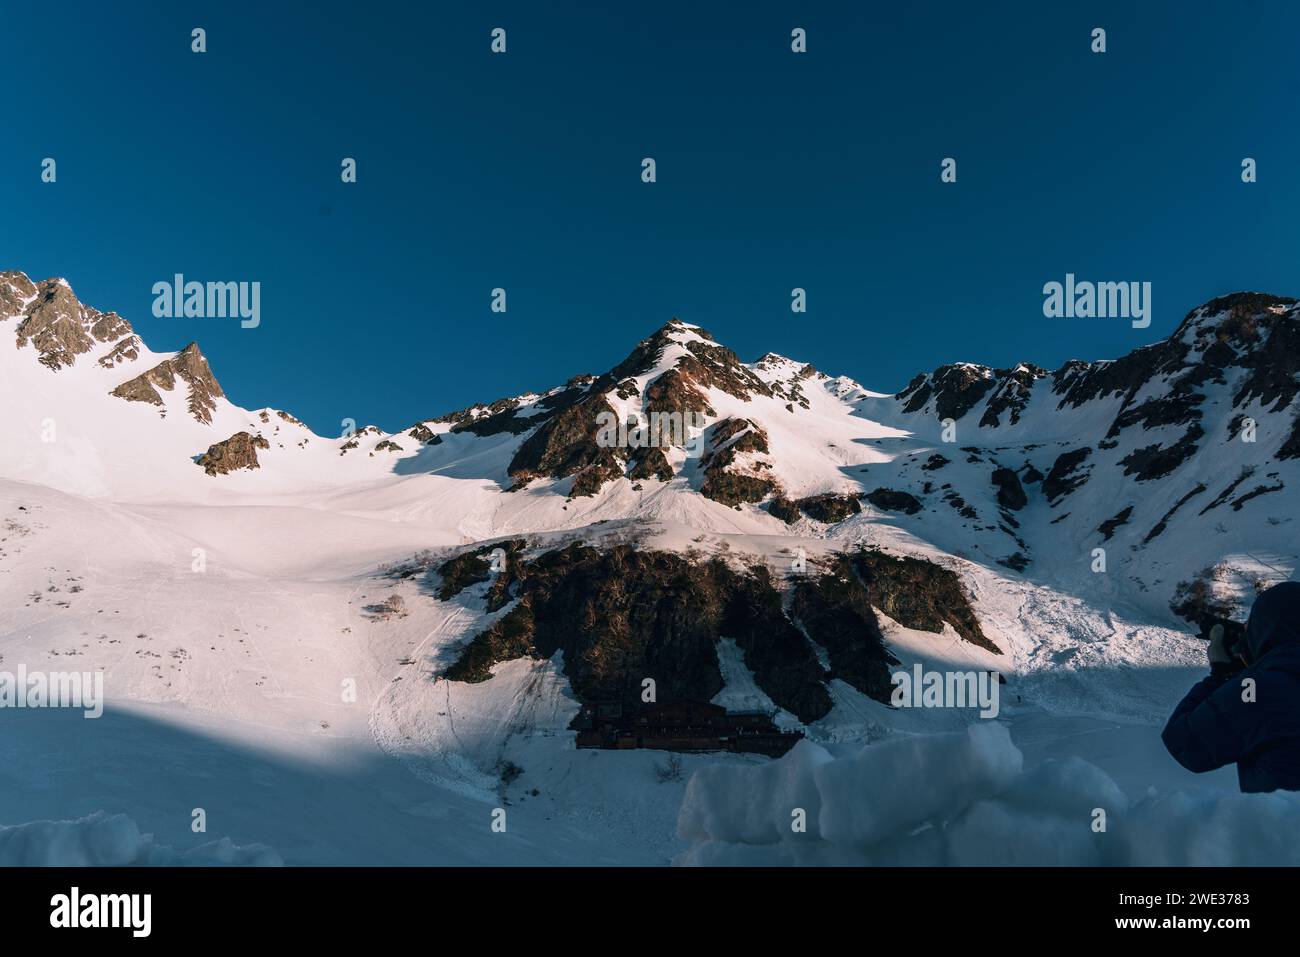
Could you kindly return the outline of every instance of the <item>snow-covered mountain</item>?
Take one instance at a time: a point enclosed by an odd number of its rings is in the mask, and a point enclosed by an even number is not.
[[[367,843],[322,846],[300,821],[269,822],[244,795],[214,788],[235,837],[275,846],[286,860],[417,861],[441,852],[456,860],[663,861],[675,851],[674,803],[644,792],[655,754],[574,751],[571,723],[582,703],[631,698],[653,677],[662,696],[762,709],[826,746],[960,725],[962,716],[889,708],[889,672],[916,663],[999,671],[1007,680],[1004,713],[1062,738],[1061,716],[1084,715],[1101,738],[1160,719],[1205,654],[1194,633],[1212,615],[1239,616],[1260,584],[1290,577],[1295,565],[1300,304],[1290,299],[1240,292],[1194,309],[1171,338],[1110,361],[1068,363],[1059,370],[943,365],[890,396],[773,353],[746,363],[699,327],[672,319],[609,371],[420,421],[393,435],[370,426],[336,437],[319,434],[286,411],[237,407],[195,343],[175,355],[152,353],[123,317],[82,305],[66,282],[0,272],[0,398],[15,425],[0,454],[0,667],[103,669],[112,712],[190,734],[240,747],[267,749],[267,788],[316,791],[303,761],[336,784],[340,767],[397,757],[416,777],[376,772],[400,809],[375,815],[360,792],[347,799],[377,821]],[[166,845],[186,846],[190,799],[142,767],[147,784],[111,785],[61,813],[124,812],[143,819]],[[14,754],[14,785],[0,802],[0,823],[44,816],[36,758]],[[478,822],[482,801],[509,801],[521,823],[499,840]],[[454,820],[459,837],[410,841],[410,816]],[[1108,769],[1124,787],[1145,788],[1147,754]],[[119,728],[101,744],[129,763],[140,736]],[[69,729],[27,723],[57,747]]]

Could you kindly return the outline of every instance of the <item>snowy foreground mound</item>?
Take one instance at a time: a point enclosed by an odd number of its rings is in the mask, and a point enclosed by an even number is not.
[[[1022,756],[1002,724],[979,724],[960,732],[891,739],[839,758],[807,739],[779,760],[760,766],[711,765],[695,773],[688,786],[678,822],[679,836],[693,844],[675,863],[691,865],[1138,865],[1207,866],[1300,864],[1300,794],[1152,793],[1133,805],[1106,772],[1081,759],[1047,760],[1025,771]]]
[[[110,815],[100,811],[77,820],[39,821],[13,826],[0,826],[0,866],[277,866],[283,863],[275,851],[263,845],[236,846],[226,837],[183,852],[155,843],[152,835],[141,833],[134,820],[124,814]]]

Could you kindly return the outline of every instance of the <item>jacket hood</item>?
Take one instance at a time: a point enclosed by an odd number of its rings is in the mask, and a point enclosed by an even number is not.
[[[1276,585],[1261,594],[1254,603],[1246,627],[1244,641],[1251,663],[1258,662],[1264,655],[1285,647],[1300,650],[1300,581],[1288,581]]]

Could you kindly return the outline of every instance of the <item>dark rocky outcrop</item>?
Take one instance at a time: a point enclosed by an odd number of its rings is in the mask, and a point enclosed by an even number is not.
[[[518,605],[468,644],[458,661],[444,673],[449,680],[484,681],[495,663],[524,655],[549,658],[562,649],[565,672],[575,693],[583,702],[615,700],[637,705],[643,678],[654,678],[659,700],[709,700],[723,688],[716,643],[723,636],[736,639],[759,686],[777,703],[809,722],[823,716],[831,708],[823,673],[807,641],[782,613],[779,593],[764,568],[739,573],[719,560],[697,563],[673,552],[641,552],[624,545],[602,550],[579,544],[542,554],[523,566]]]
[[[628,475],[629,479],[640,480],[655,478],[662,482],[670,480],[674,474],[662,447],[651,446],[647,448],[636,450],[633,454]]]
[[[424,445],[437,445],[442,443],[442,438],[440,434],[433,432],[425,423],[420,423],[408,430],[406,434],[417,441]]]
[[[496,663],[524,656],[548,658],[563,650],[564,670],[578,699],[584,702],[616,700],[638,705],[643,678],[654,678],[660,700],[710,700],[723,686],[716,645],[723,636],[736,641],[757,684],[774,702],[806,722],[825,716],[832,706],[825,682],[837,677],[883,703],[890,699],[889,666],[897,663],[885,647],[873,605],[908,627],[938,633],[947,621],[965,640],[998,651],[984,636],[955,573],[919,559],[900,559],[873,552],[834,556],[828,567],[795,581],[789,618],[769,569],[760,565],[738,570],[720,559],[696,560],[676,553],[638,550],[624,544],[603,550],[577,543],[515,564],[491,586],[518,597],[518,605],[470,641],[444,677],[461,681],[486,681]],[[486,556],[499,542],[443,563],[441,597],[448,598],[488,578]],[[825,649],[831,670],[824,671],[808,638]]]
[[[1049,503],[1055,504],[1057,500],[1073,491],[1085,482],[1088,477],[1087,471],[1079,472],[1079,468],[1092,452],[1091,448],[1086,446],[1060,454],[1042,483],[1042,490]]]
[[[508,472],[515,481],[515,488],[520,488],[539,477],[563,478],[587,470],[589,475],[575,480],[573,495],[593,495],[604,482],[622,475],[624,450],[611,447],[602,447],[599,442],[603,421],[611,421],[615,410],[599,395],[593,395],[558,412],[522,443],[509,464]]]
[[[1134,505],[1129,505],[1114,516],[1104,522],[1099,526],[1098,531],[1103,534],[1104,540],[1109,541],[1117,528],[1128,523],[1134,509]]]
[[[1016,425],[1032,394],[1035,383],[1048,375],[1047,371],[1035,365],[1023,363],[1012,369],[999,369],[994,372],[995,388],[987,403],[979,424],[983,427],[996,427],[1001,425],[1004,415],[1010,425]]]
[[[729,349],[714,342],[702,342],[693,339],[685,345],[693,357],[685,357],[679,361],[677,367],[701,386],[715,388],[732,396],[745,399],[755,395],[770,396],[772,392],[769,386],[741,361],[737,355]]]
[[[1256,470],[1253,466],[1243,466],[1236,477],[1217,496],[1197,514],[1202,516],[1230,500],[1237,488],[1254,474]]]
[[[700,490],[701,495],[726,505],[735,506],[744,502],[758,502],[779,489],[775,480],[758,473],[771,466],[763,458],[769,451],[766,431],[747,419],[727,418],[716,424],[710,433],[709,448],[701,461],[704,477]],[[737,464],[737,456],[742,453],[756,453],[748,471],[742,471]]]
[[[486,437],[503,434],[520,435],[535,427],[545,417],[520,416],[513,408],[495,414],[465,421],[452,426],[450,433],[468,432],[479,437]]]
[[[523,538],[486,544],[456,556],[443,563],[437,570],[440,581],[436,596],[446,602],[470,586],[492,580],[487,596],[487,610],[494,613],[508,603],[511,586],[518,580],[522,572],[522,555],[528,545]],[[495,572],[492,567],[494,554],[499,548],[503,554],[502,567]]]
[[[921,502],[914,496],[907,492],[881,487],[865,494],[865,499],[878,508],[890,511],[899,511],[905,514],[914,514],[920,511],[922,507]]]
[[[872,604],[905,627],[939,633],[945,621],[965,640],[999,655],[1001,650],[985,636],[956,572],[919,558],[890,556],[877,551],[861,551],[853,555],[854,568],[866,586]]]
[[[934,415],[941,420],[949,419],[958,420],[973,408],[995,385],[995,378],[988,368],[968,363],[959,363],[939,367],[928,375],[918,375],[896,398],[905,403],[903,411],[909,413],[922,410],[934,397]]]
[[[24,273],[13,271],[0,272],[0,322],[22,314],[25,303],[38,294],[37,286]]]
[[[131,326],[115,313],[101,313],[80,303],[69,286],[58,279],[44,280],[34,287],[38,298],[26,308],[26,317],[16,326],[18,348],[32,345],[42,364],[55,371],[73,364],[77,356],[89,352],[100,344],[116,342],[132,334]],[[10,299],[16,298],[16,292],[24,291],[31,285],[19,282],[13,273],[6,273]]]
[[[1187,501],[1206,490],[1204,483],[1199,483],[1179,499],[1163,516],[1145,537],[1142,543],[1147,544],[1164,532],[1170,520]]]
[[[191,343],[181,352],[144,373],[119,385],[111,394],[129,401],[138,401],[160,406],[165,404],[158,390],[173,391],[179,378],[188,385],[187,407],[191,415],[199,422],[210,425],[212,413],[216,408],[216,399],[225,395],[196,343]]]
[[[824,573],[808,577],[796,583],[790,613],[803,626],[809,637],[826,651],[830,667],[830,675],[845,681],[874,700],[888,703],[892,689],[889,667],[899,662],[886,648],[881,630],[873,610],[867,587],[859,577],[852,558],[839,555]]]
[[[260,449],[269,449],[269,442],[259,434],[253,435],[247,432],[239,432],[227,439],[211,445],[207,452],[197,457],[196,462],[210,476],[224,474],[243,469],[256,469],[260,467],[256,452]]]
[[[685,423],[690,416],[714,415],[714,411],[691,377],[678,367],[666,371],[647,384],[645,391],[645,411],[648,416],[655,413],[680,415]]]
[[[772,395],[787,400],[786,410],[793,412],[795,404],[805,409],[810,408],[810,403],[803,387],[805,382],[811,379],[826,379],[827,377],[810,364],[801,364],[774,353],[767,353],[755,363],[755,367],[771,374],[797,367],[797,371],[783,379],[777,377],[767,381]]]
[[[1193,455],[1197,450],[1197,443],[1204,433],[1202,427],[1194,422],[1179,440],[1168,446],[1154,444],[1137,449],[1125,456],[1120,462],[1126,475],[1134,475],[1137,481],[1151,481],[1165,477]]]
[[[798,521],[802,515],[797,504],[783,495],[778,494],[774,496],[768,504],[767,509],[770,514],[788,524],[792,524]]]
[[[991,478],[993,484],[997,490],[996,496],[999,506],[1013,510],[1019,510],[1027,504],[1028,499],[1018,476],[1012,469],[999,467],[993,472]]]
[[[1259,485],[1235,499],[1231,503],[1231,508],[1235,511],[1240,511],[1246,503],[1262,495],[1283,490],[1286,485],[1278,478],[1272,485]],[[1276,478],[1275,472],[1272,477]]]
[[[839,523],[862,510],[857,495],[829,493],[823,493],[798,499],[796,504],[803,513],[818,521],[829,524]]]
[[[958,493],[954,490],[949,490],[944,494],[943,499],[953,510],[963,517],[972,520],[979,520],[979,513]]]
[[[143,346],[142,340],[137,335],[130,335],[120,340],[109,352],[98,359],[98,364],[105,368],[112,368],[120,364],[133,361],[139,357],[140,351]]]
[[[768,505],[769,513],[790,525],[799,520],[801,514],[828,524],[834,524],[844,521],[852,515],[860,513],[861,508],[858,496],[849,494],[823,493],[794,500],[777,494]]]

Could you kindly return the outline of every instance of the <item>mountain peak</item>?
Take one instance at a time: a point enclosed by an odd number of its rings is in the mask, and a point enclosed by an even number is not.
[[[216,399],[225,396],[208,363],[196,343],[192,342],[182,350],[151,369],[120,385],[111,394],[128,401],[138,401],[162,407],[165,403],[159,390],[170,392],[175,388],[177,378],[188,384],[188,411],[199,422],[210,425],[216,406]]]
[[[5,307],[4,319],[17,314],[21,319],[16,330],[18,348],[32,346],[42,364],[55,371],[74,364],[77,356],[90,352],[98,345],[115,343],[132,334],[131,325],[115,313],[102,313],[81,303],[65,280],[56,278],[33,284],[22,272],[0,273],[0,305]]]

